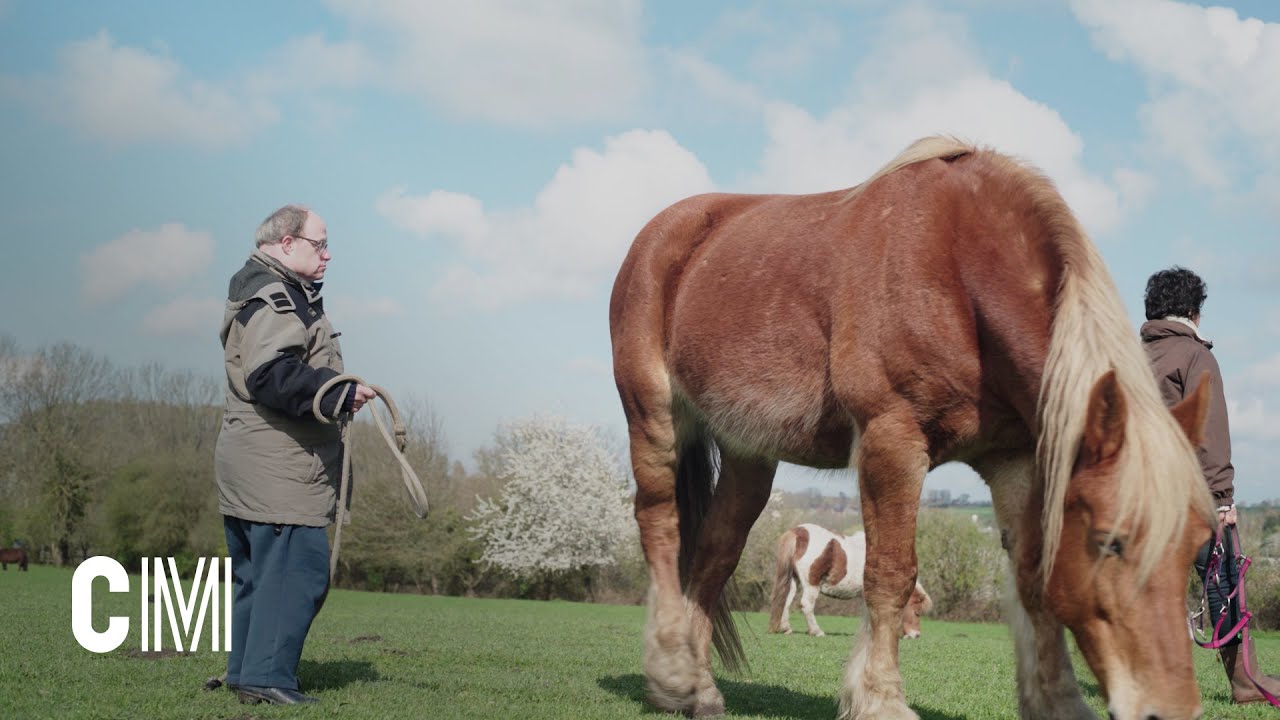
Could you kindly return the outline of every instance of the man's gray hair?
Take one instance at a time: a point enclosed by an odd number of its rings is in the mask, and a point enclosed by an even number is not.
[[[310,212],[308,208],[298,205],[291,204],[277,209],[262,222],[256,231],[256,246],[261,247],[265,245],[278,243],[284,236],[295,236],[300,233]]]

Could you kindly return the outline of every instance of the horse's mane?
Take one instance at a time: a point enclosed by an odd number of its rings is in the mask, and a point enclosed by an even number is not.
[[[845,202],[854,199],[866,188],[882,177],[909,165],[935,159],[949,160],[978,151],[973,145],[949,136],[931,136],[916,140],[896,157],[863,182],[848,191],[844,198]]]
[[[934,159],[950,160],[975,153],[1006,171],[1021,178],[1063,266],[1038,404],[1037,479],[1043,483],[1043,544],[1040,575],[1047,583],[1060,541],[1066,493],[1081,442],[1090,393],[1095,382],[1111,368],[1127,400],[1125,447],[1118,460],[1116,529],[1142,528],[1144,540],[1136,557],[1140,578],[1144,581],[1169,546],[1183,532],[1188,505],[1212,523],[1212,504],[1192,446],[1164,404],[1135,331],[1131,328],[1115,286],[1099,254],[1051,181],[1038,171],[1010,157],[950,137],[936,136],[917,140],[865,182],[849,191],[845,200],[853,199],[879,178],[911,164]]]
[[[1095,382],[1111,368],[1126,399],[1125,442],[1116,467],[1116,521],[1113,530],[1142,529],[1143,541],[1135,557],[1140,582],[1145,581],[1156,564],[1183,532],[1189,506],[1211,523],[1212,505],[1193,446],[1162,401],[1150,366],[1111,277],[1096,249],[1050,180],[1038,172],[1006,156],[990,153],[993,162],[1005,164],[1011,173],[1020,173],[1062,262],[1062,273],[1038,405],[1037,473],[1043,484],[1043,544],[1039,575],[1047,583],[1061,538],[1065,499],[1082,438],[1090,394]]]

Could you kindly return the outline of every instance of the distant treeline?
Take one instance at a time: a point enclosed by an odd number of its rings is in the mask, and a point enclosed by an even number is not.
[[[120,369],[105,358],[77,345],[58,344],[24,352],[10,336],[0,336],[0,546],[23,543],[34,562],[73,565],[92,555],[110,555],[136,571],[142,557],[177,557],[184,573],[193,571],[195,558],[226,554],[213,477],[213,450],[220,421],[223,390],[221,380],[153,365]],[[475,453],[472,471],[447,455],[443,422],[422,398],[398,397],[410,434],[408,457],[426,487],[432,508],[427,520],[418,520],[409,509],[396,462],[367,418],[353,425],[355,480],[351,525],[344,529],[340,558],[339,586],[368,590],[492,597],[558,598],[634,604],[644,601],[649,578],[634,529],[614,548],[612,561],[556,572],[518,575],[485,562],[485,541],[474,534],[478,499],[498,499],[510,477],[510,429],[496,427],[493,442]],[[935,600],[935,615],[949,619],[994,620],[1000,617],[1005,570],[998,534],[963,511],[922,510],[918,530],[920,578]],[[783,531],[802,522],[814,522],[844,534],[860,529],[856,496],[820,501],[810,493],[777,493],[753,530],[735,576],[740,609],[765,610],[771,589],[775,541]],[[1280,509],[1262,508],[1244,512],[1242,530],[1248,550],[1260,559],[1250,572],[1249,601],[1263,628],[1280,628],[1280,566],[1265,557],[1280,555]],[[820,613],[858,612],[854,603],[823,600]]]

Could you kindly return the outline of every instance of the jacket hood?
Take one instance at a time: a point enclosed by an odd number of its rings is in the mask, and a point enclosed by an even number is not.
[[[1200,336],[1192,326],[1175,320],[1150,320],[1141,325],[1140,334],[1143,342],[1153,342],[1174,337],[1183,337],[1194,340],[1211,349],[1213,346],[1212,342]]]
[[[227,297],[230,302],[242,302],[252,297],[266,285],[276,282],[284,281],[304,291],[308,298],[313,299],[319,295],[322,283],[309,283],[303,280],[277,260],[259,250],[255,249],[241,269],[231,278]]]

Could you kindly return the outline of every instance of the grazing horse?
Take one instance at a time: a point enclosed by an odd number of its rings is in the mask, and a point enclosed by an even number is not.
[[[768,632],[791,634],[789,611],[799,588],[801,610],[805,618],[809,635],[825,636],[815,618],[814,607],[819,594],[838,599],[850,599],[862,594],[866,552],[865,533],[859,531],[847,537],[813,524],[802,524],[783,533],[777,542],[775,571]],[[932,601],[918,580],[903,613],[903,636],[913,639],[921,636],[921,616],[932,608]]]
[[[1072,671],[1063,629],[1070,628],[1116,720],[1191,720],[1201,712],[1185,625],[1184,586],[1195,551],[1208,538],[1212,507],[1193,449],[1207,408],[1207,382],[1170,412],[1162,402],[1139,342],[1101,257],[1052,183],[1037,171],[995,151],[936,136],[917,141],[861,186],[811,196],[708,194],[685,199],[659,213],[637,235],[620,269],[611,295],[610,324],[615,378],[628,425],[637,522],[651,580],[643,660],[650,700],[660,709],[698,716],[724,713],[724,700],[713,678],[709,646],[714,643],[726,669],[737,669],[743,652],[722,590],[738,563],[748,532],[767,502],[778,461],[824,468],[855,467],[867,542],[865,612],[839,694],[840,718],[917,718],[906,702],[898,658],[903,614],[916,580],[915,518],[926,471],[948,461],[966,462],[986,480],[1010,556],[1018,600],[1011,607],[1021,716],[1043,720],[1092,718]]]
[[[0,549],[0,566],[5,572],[9,563],[17,563],[21,571],[28,571],[28,554],[24,548],[10,548]]]

